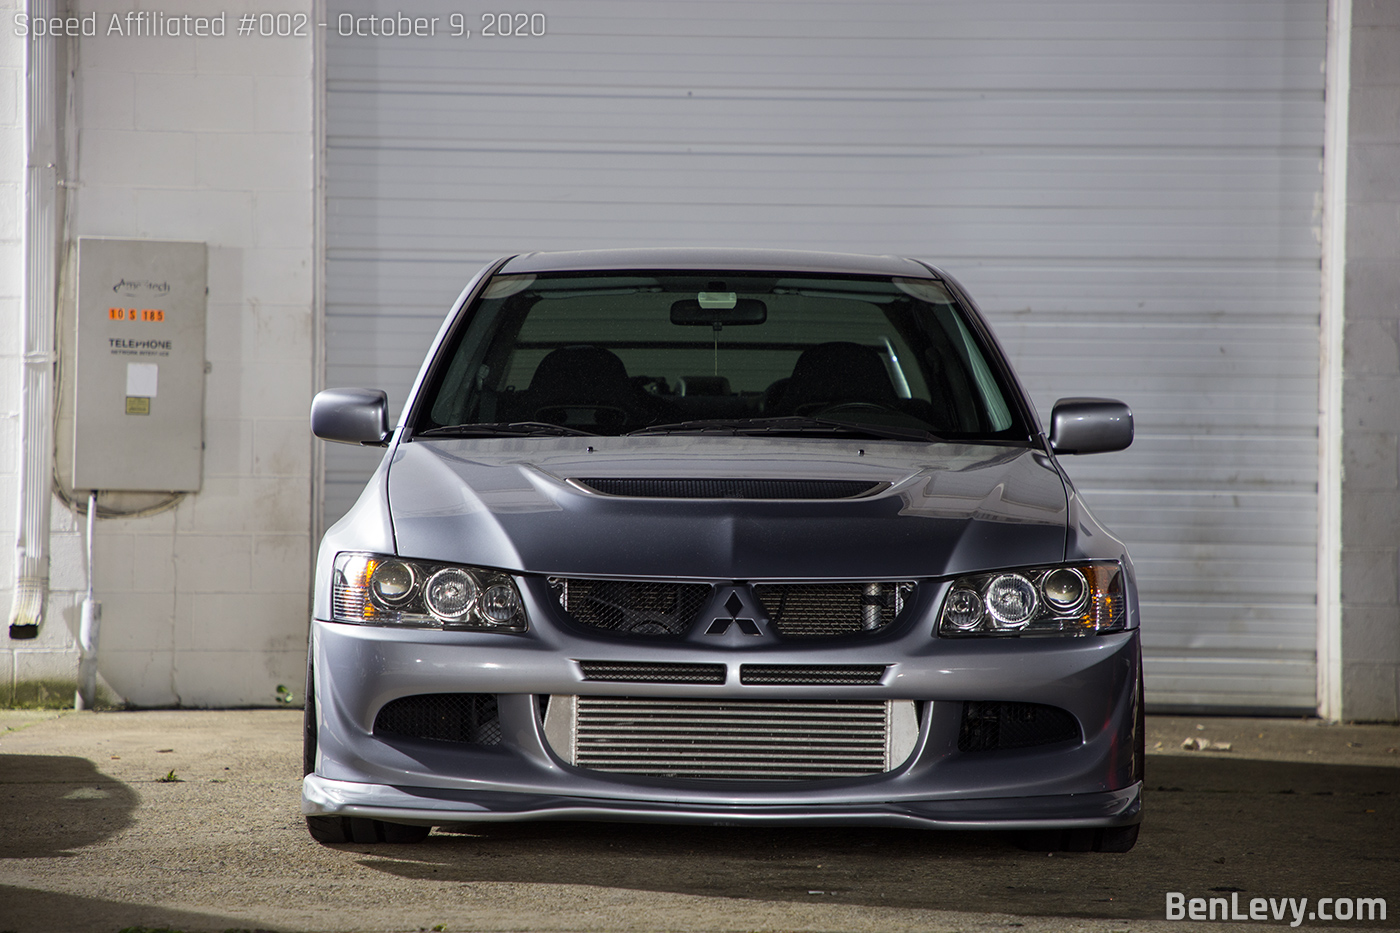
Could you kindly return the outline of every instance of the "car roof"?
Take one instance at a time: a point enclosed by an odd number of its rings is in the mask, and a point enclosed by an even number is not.
[[[904,257],[789,250],[714,248],[638,248],[527,253],[511,257],[497,274],[626,270],[700,271],[704,270],[889,275],[917,278],[935,278],[940,277],[923,263]]]

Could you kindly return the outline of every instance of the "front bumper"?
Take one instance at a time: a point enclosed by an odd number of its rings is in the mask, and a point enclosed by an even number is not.
[[[579,659],[656,660],[658,645],[595,638],[543,627],[526,637],[484,633],[399,630],[313,622],[318,748],[316,770],[303,783],[304,814],[355,816],[422,824],[502,820],[573,819],[698,823],[783,823],[1022,829],[1122,826],[1139,822],[1141,781],[1134,761],[1140,648],[1136,630],[1087,638],[937,639],[921,628],[853,643],[686,651],[673,660],[725,662],[732,674],[723,685],[603,683],[582,680]],[[872,775],[811,781],[758,782],[671,780],[610,773],[572,766],[556,755],[545,736],[538,697],[568,695],[741,698],[830,698],[915,700],[920,706],[919,735],[912,755],[892,770]],[[456,691],[497,695],[502,739],[500,745],[476,746],[376,735],[372,729],[378,709],[399,697]],[[1082,740],[1020,749],[959,752],[958,735],[965,701],[1038,703],[1068,710],[1081,725]],[[879,686],[741,686],[739,663],[888,664],[890,673]]]

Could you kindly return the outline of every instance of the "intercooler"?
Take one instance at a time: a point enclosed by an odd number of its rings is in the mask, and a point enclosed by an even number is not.
[[[913,701],[865,700],[767,700],[576,696],[551,696],[545,717],[545,735],[556,754],[572,765],[598,771],[666,778],[737,781],[772,780],[814,780],[879,774],[902,764],[913,752],[920,731]]]

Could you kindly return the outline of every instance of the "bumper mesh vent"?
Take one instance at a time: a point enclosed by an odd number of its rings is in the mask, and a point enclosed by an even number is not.
[[[405,697],[392,701],[381,708],[375,719],[374,732],[378,735],[386,734],[441,741],[488,745],[500,744],[502,737],[496,694],[432,694]]]
[[[888,665],[769,665],[745,664],[741,666],[740,679],[743,685],[877,685],[881,683]]]
[[[1081,739],[1080,725],[1072,714],[1062,709],[1044,705],[1024,703],[968,702],[964,705],[958,743],[959,750],[965,752],[1023,748]]]
[[[579,623],[593,628],[620,634],[659,637],[680,637],[687,632],[712,593],[710,584],[613,580],[593,580],[555,577],[548,580],[558,596],[561,607]]]
[[[876,700],[785,700],[777,701],[583,696],[551,698],[546,719],[546,734],[556,753],[578,767],[607,772],[666,778],[739,781],[812,780],[879,774],[899,765],[912,753],[919,731],[913,702]]]
[[[889,627],[912,597],[916,585],[912,582],[872,581],[822,584],[755,584],[753,590],[778,634],[787,638],[826,638],[879,632]]]
[[[727,670],[725,664],[578,661],[585,681],[601,681],[648,683],[681,683],[722,684],[726,682]]]
[[[757,479],[680,479],[585,478],[572,481],[594,492],[614,496],[658,498],[735,499],[841,499],[866,496],[886,487],[887,483],[855,480]]]

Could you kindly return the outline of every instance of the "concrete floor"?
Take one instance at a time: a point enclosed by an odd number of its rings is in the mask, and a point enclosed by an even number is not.
[[[1400,727],[1330,726],[1308,721],[1149,717],[1147,820],[1138,848],[1126,855],[1026,853],[992,834],[876,830],[701,828],[566,823],[497,825],[455,833],[435,832],[424,844],[409,846],[317,846],[306,833],[297,809],[300,772],[300,711],[0,713],[0,931],[106,933],[139,926],[190,931],[258,930],[307,931],[744,931],[1065,930],[1116,933],[1182,929],[1163,917],[1168,892],[1194,897],[1291,898],[1356,897],[1385,897],[1389,918],[1378,923],[1308,921],[1301,925],[1361,929],[1400,925]],[[1186,751],[1180,743],[1197,738],[1230,743],[1230,751]],[[1288,927],[1288,918],[1249,926]]]

